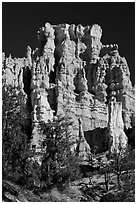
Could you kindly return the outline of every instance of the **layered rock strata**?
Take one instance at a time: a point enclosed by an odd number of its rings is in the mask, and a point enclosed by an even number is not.
[[[92,151],[96,146],[98,152],[103,151],[104,141],[108,141],[108,138],[112,138],[112,148],[117,147],[120,140],[122,140],[122,145],[125,146],[127,142],[127,138],[124,131],[133,127],[135,95],[134,89],[130,80],[130,71],[126,59],[120,56],[117,44],[111,45],[103,45],[101,42],[102,30],[100,26],[96,24],[84,27],[81,25],[70,25],[66,24],[52,25],[46,23],[38,32],[39,47],[32,51],[28,45],[25,58],[18,58],[6,57],[3,52],[3,83],[9,84],[13,86],[19,86],[21,91],[25,94],[31,106],[32,137],[31,144],[33,146],[38,146],[41,135],[40,134],[38,126],[40,121],[46,122],[53,119],[54,116],[66,113],[73,118],[74,122],[73,131],[75,135],[75,140],[78,141],[79,135],[80,123],[82,126],[84,135]]]

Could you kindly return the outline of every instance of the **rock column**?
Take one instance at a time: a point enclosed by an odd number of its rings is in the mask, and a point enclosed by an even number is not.
[[[127,136],[125,134],[124,129],[124,125],[122,115],[122,103],[116,101],[116,97],[115,92],[112,92],[108,107],[109,109],[109,119],[108,124],[109,136],[111,144],[110,145],[110,150],[112,153],[116,151],[117,153],[120,151],[121,147],[122,149],[126,148],[127,144]]]

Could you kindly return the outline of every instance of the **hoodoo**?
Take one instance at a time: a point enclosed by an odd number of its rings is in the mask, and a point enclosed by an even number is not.
[[[128,129],[133,127],[135,102],[135,91],[130,80],[130,71],[126,59],[119,54],[119,49],[117,44],[105,45],[101,43],[102,30],[100,26],[96,24],[90,26],[84,27],[81,25],[67,24],[51,25],[47,22],[38,32],[39,47],[33,50],[28,46],[27,48],[25,57],[13,59],[11,55],[7,58],[3,52],[3,84],[10,85],[14,87],[20,87],[20,90],[26,97],[25,103],[29,101],[30,112],[32,133],[31,145],[38,147],[41,136],[39,131],[38,124],[42,121],[46,123],[49,120],[58,115],[67,113],[74,121],[74,131],[76,142],[79,141],[79,133],[82,128],[82,140],[85,145],[93,151],[97,146],[97,152],[101,152],[109,148],[110,145],[107,146],[107,140],[109,144],[111,140],[111,151],[119,145],[120,141],[124,148],[129,140],[125,134]]]

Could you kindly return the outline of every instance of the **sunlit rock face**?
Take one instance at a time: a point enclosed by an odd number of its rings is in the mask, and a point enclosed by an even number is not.
[[[127,139],[125,131],[133,127],[135,102],[135,92],[130,79],[130,71],[126,59],[120,56],[118,46],[117,44],[109,45],[103,45],[101,42],[102,30],[100,26],[96,24],[84,27],[82,25],[66,24],[52,25],[47,23],[39,30],[37,36],[38,36],[39,46],[34,51],[28,46],[26,50],[26,56],[23,58],[12,58],[12,56],[6,57],[3,52],[3,65],[2,69],[3,75],[3,84],[11,85],[14,87],[20,87],[20,90],[26,95],[30,109],[32,136],[31,144],[38,147],[40,138],[38,124],[42,121],[46,123],[48,120],[52,120],[54,116],[62,114],[71,116],[74,122],[73,132],[75,136],[75,140],[78,141],[79,135],[79,128],[81,128],[91,150],[95,147],[99,152],[108,149],[110,145],[110,143],[107,148],[104,144],[111,138],[111,150],[118,146],[120,140],[122,140],[122,144],[124,147],[127,143]],[[81,126],[79,126],[79,118],[81,122]]]

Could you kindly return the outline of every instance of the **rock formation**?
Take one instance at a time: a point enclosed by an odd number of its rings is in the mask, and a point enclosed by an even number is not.
[[[124,131],[124,125],[122,115],[122,102],[117,102],[115,96],[115,92],[113,91],[110,99],[109,102],[108,109],[109,107],[109,118],[108,127],[111,144],[111,152],[117,151],[118,153],[121,148],[123,149],[126,148],[127,144],[127,137]]]
[[[80,159],[83,164],[84,162],[84,164],[89,161],[90,151],[90,147],[86,140],[84,136],[84,132],[82,126],[82,122],[80,118],[78,119],[79,125],[79,137],[77,143],[77,148],[76,148]]]
[[[125,58],[120,56],[117,44],[111,45],[102,45],[101,41],[102,31],[101,27],[97,24],[90,26],[83,27],[82,25],[69,25],[67,24],[51,25],[47,23],[38,32],[39,47],[34,50],[32,50],[28,45],[25,58],[18,58],[6,57],[4,53],[2,62],[3,64],[3,84],[11,85],[15,87],[20,87],[20,89],[26,96],[31,105],[30,113],[32,125],[32,136],[31,145],[38,146],[41,135],[39,131],[39,122],[42,121],[46,122],[53,119],[54,116],[67,113],[74,119],[74,133],[76,136],[76,141],[78,141],[79,129],[79,125],[78,118],[81,118],[83,133],[91,148],[91,151],[96,145],[98,148],[98,152],[103,151],[103,141],[112,138],[112,149],[118,145],[121,140],[124,147],[127,142],[127,137],[124,131],[132,128],[134,119],[135,98],[134,89],[130,80],[130,74],[127,62]]]

